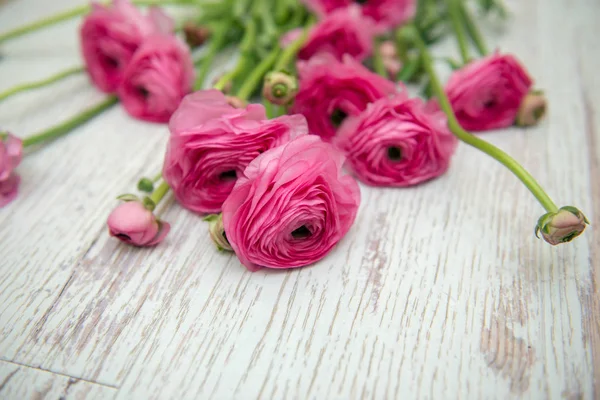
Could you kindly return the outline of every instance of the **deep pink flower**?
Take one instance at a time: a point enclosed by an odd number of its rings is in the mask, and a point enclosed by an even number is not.
[[[366,0],[361,2],[361,8],[364,15],[373,19],[377,24],[379,33],[387,30],[395,27],[413,18],[416,11],[416,0]],[[302,0],[313,11],[321,16],[327,15],[337,9],[347,7],[358,2],[354,0]]]
[[[454,72],[447,84],[445,89],[459,122],[465,129],[475,131],[482,131],[509,127],[514,123],[523,100],[529,91],[533,83],[527,72],[512,55],[502,55],[497,53],[478,60],[473,61],[462,68]]]
[[[188,48],[174,36],[159,35],[148,38],[140,47],[125,70],[123,81],[118,91],[119,96],[128,114],[135,118],[153,122],[167,122],[185,95],[191,92],[194,78],[194,65]]]
[[[357,60],[362,61],[372,53],[373,41],[375,33],[375,25],[371,19],[362,15],[359,5],[354,5],[347,7],[338,9],[329,14],[311,29],[307,40],[305,44],[298,54],[298,59],[307,60],[319,53],[329,53],[341,61],[344,54],[348,54]]]
[[[252,160],[269,149],[280,145],[300,135],[305,135],[308,131],[305,119],[301,115],[285,116],[267,121],[263,105],[251,104],[243,108],[235,108],[228,104],[226,97],[216,89],[196,92],[186,96],[170,121],[169,128],[171,133],[162,173],[172,189],[178,201],[186,208],[198,213],[219,213],[223,203],[233,188],[237,179]]]
[[[341,63],[330,54],[321,54],[305,62],[298,62],[298,69],[300,77],[299,91],[296,96],[292,112],[303,114],[307,119],[311,133],[321,136],[324,140],[329,141],[335,136],[337,129],[346,116],[357,115],[366,108],[367,104],[385,96],[395,93],[396,89],[394,83],[370,71],[351,57],[346,55]]]
[[[140,247],[153,246],[161,242],[169,232],[170,228],[170,224],[166,222],[158,220],[150,210],[146,209],[142,203],[138,201],[128,201],[122,203],[113,210],[110,215],[107,222],[110,235],[117,238],[125,243]]]
[[[20,181],[20,177],[14,171],[22,159],[22,140],[11,134],[9,134],[3,138],[0,138],[0,208],[6,205],[16,198]]]
[[[291,268],[309,265],[323,258],[341,239],[348,231],[355,219],[360,201],[360,193],[358,185],[352,177],[342,173],[344,157],[331,146],[312,134],[298,138],[282,146],[270,150],[257,157],[246,169],[236,184],[234,189],[223,205],[223,223],[227,238],[240,260],[249,270],[254,271],[261,267],[274,268]]]
[[[173,29],[173,21],[157,8],[151,8],[148,16],[143,15],[127,0],[113,0],[112,6],[106,6],[93,2],[92,11],[86,16],[80,29],[81,47],[87,70],[96,86],[101,90],[108,93],[115,92],[122,80],[124,70],[140,45],[148,36],[161,33],[170,33]]]
[[[366,110],[358,116],[348,118],[341,127],[334,143],[345,152],[350,166],[357,176],[364,182],[372,185],[402,187],[415,185],[439,176],[446,172],[450,163],[450,159],[456,148],[458,141],[447,128],[444,113],[427,111],[422,99],[408,99],[406,95],[400,94],[392,98],[383,98],[368,106]]]

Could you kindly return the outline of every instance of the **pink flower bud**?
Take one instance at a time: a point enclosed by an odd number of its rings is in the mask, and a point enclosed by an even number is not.
[[[13,171],[21,161],[22,157],[22,141],[13,135],[9,134],[3,138],[0,135],[0,208],[6,205],[16,198],[20,181],[20,177]]]
[[[548,213],[542,216],[539,220],[535,230],[536,236],[540,233],[545,241],[553,245],[570,242],[584,231],[589,222],[580,210],[574,207],[568,206],[561,208],[557,213]]]
[[[110,235],[115,237],[128,244],[141,247],[152,246],[161,242],[168,233],[170,229],[170,225],[157,219],[152,212],[145,208],[141,202],[135,201],[128,201],[121,204],[114,209],[110,215],[107,222]]]
[[[518,112],[515,124],[523,127],[536,125],[543,117],[546,113],[547,109],[547,102],[545,96],[539,92],[531,92],[526,95],[522,102]]]

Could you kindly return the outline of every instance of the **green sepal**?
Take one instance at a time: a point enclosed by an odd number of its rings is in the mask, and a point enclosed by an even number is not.
[[[210,222],[217,220],[220,216],[220,214],[209,214],[203,218],[203,221]]]
[[[142,202],[145,208],[150,211],[154,211],[155,207],[156,209],[156,205],[155,202],[149,197],[147,196],[143,198]]]
[[[127,202],[132,201],[140,201],[139,197],[133,194],[123,194],[119,196],[115,199]]]

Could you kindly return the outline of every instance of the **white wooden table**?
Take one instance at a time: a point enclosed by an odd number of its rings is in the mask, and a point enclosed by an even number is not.
[[[510,399],[600,399],[600,235],[592,230],[600,225],[600,2],[596,0],[509,0],[514,15],[503,31],[489,25],[485,30],[491,45],[516,53],[549,97],[550,114],[538,128],[484,134],[486,138],[510,152],[528,168],[559,203],[577,205],[591,217],[592,228],[571,244],[554,248],[533,237],[534,224],[543,211],[517,179],[491,159],[461,144],[449,173],[437,181],[413,189],[387,190],[362,187],[363,201],[355,227],[328,257],[313,267],[285,272],[247,272],[233,256],[216,252],[200,218],[172,203],[163,216],[174,226],[166,241],[155,249],[131,249],[108,237],[105,222],[117,195],[131,190],[139,177],[160,168],[167,134],[166,127],[133,121],[118,106],[65,138],[25,159],[18,170],[23,180],[18,200],[0,211],[0,399],[94,399],[209,399]],[[0,90],[80,64],[75,21],[1,45]],[[65,117],[102,98],[81,75],[49,88],[14,97],[0,105],[0,125],[23,137]],[[10,0],[0,7],[1,31],[84,2],[80,0]],[[438,54],[456,54],[454,43],[449,41]]]

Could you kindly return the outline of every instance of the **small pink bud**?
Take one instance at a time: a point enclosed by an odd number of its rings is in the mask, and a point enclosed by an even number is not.
[[[515,124],[523,127],[536,125],[543,117],[546,113],[547,109],[547,102],[545,96],[540,92],[529,92],[524,98],[521,103],[516,119]]]
[[[288,105],[293,101],[298,91],[298,80],[293,76],[284,72],[269,72],[265,78],[263,88],[263,97],[273,104],[282,105]]]
[[[189,21],[184,24],[183,31],[185,36],[185,40],[188,45],[193,49],[199,47],[210,37],[211,33],[210,29],[204,26],[197,25],[193,22]]]
[[[584,231],[589,222],[582,212],[575,207],[565,206],[555,213],[548,213],[542,216],[539,220],[535,230],[536,236],[540,233],[545,241],[553,245],[570,242]]]
[[[209,233],[211,238],[217,247],[218,251],[233,251],[230,244],[227,239],[224,229],[223,225],[222,214],[212,214],[204,218],[205,221],[209,222]]]
[[[157,219],[150,210],[148,210],[140,201],[128,201],[121,204],[114,209],[110,215],[107,222],[110,235],[115,237],[128,244],[141,247],[152,246],[161,242],[168,233],[170,229],[170,225]]]

